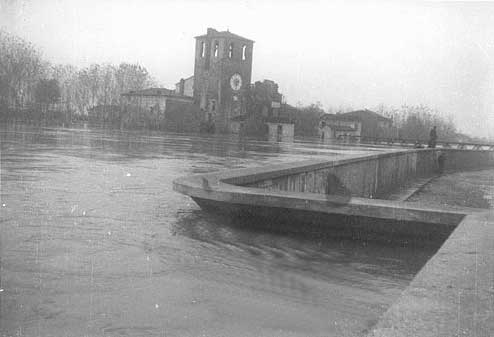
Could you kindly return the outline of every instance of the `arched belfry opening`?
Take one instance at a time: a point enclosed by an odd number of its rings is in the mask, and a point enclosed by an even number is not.
[[[245,61],[247,56],[246,54],[247,52],[247,47],[248,46],[244,45],[242,47],[242,60]]]

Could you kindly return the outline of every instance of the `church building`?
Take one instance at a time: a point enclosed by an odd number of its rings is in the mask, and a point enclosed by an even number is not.
[[[193,104],[198,111],[196,118],[205,126],[207,131],[225,133],[235,132],[235,117],[246,114],[246,95],[251,84],[253,49],[254,41],[232,33],[228,31],[218,31],[209,27],[206,34],[194,37],[196,41],[195,48],[194,75],[181,80],[175,86],[175,90],[163,88],[153,88],[135,92],[125,93],[121,95],[127,103],[148,101],[148,92],[166,93],[162,98],[168,102],[175,102]],[[164,110],[163,119],[167,119],[168,114]],[[140,107],[135,111],[142,111]]]

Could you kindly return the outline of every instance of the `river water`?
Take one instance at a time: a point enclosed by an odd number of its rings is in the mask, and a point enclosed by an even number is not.
[[[42,128],[3,125],[0,129],[1,142],[0,273],[0,336],[348,336],[363,336],[401,292],[434,251],[433,247],[404,247],[267,231],[203,212],[191,199],[172,190],[172,180],[183,175],[320,157],[333,157],[378,150],[324,145],[314,142],[272,143],[225,136],[207,136],[80,129]]]

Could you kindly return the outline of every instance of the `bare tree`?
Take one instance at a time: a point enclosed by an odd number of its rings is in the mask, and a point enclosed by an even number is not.
[[[440,140],[445,140],[450,141],[457,140],[459,135],[457,131],[453,120],[451,116],[443,117],[436,109],[423,105],[412,106],[406,105],[401,106],[400,108],[388,107],[382,104],[376,108],[376,112],[386,117],[394,119],[393,120],[394,127],[396,127],[398,131],[398,136],[401,138],[424,140],[428,139],[430,130],[433,126],[437,126],[437,132]]]
[[[22,108],[28,103],[32,102],[34,98],[34,91],[37,81],[42,77],[46,70],[47,64],[43,62],[39,53],[31,44],[22,39],[0,30],[0,94],[8,106],[17,109]]]

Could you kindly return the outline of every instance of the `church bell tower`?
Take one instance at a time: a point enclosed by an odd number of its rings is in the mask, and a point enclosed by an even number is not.
[[[251,82],[253,41],[227,31],[221,32],[208,27],[207,34],[196,37],[196,44],[194,72],[194,100],[200,107],[203,112],[203,121],[214,123],[216,130],[220,132],[231,132],[231,118],[245,114],[245,94]]]

